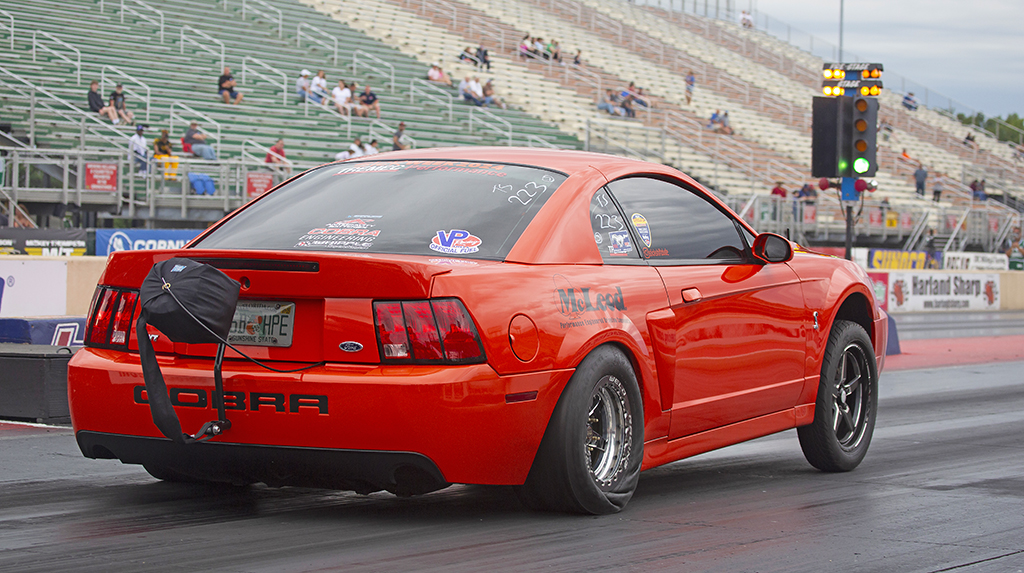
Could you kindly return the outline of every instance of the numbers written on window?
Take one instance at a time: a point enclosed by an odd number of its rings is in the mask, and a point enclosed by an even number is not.
[[[634,261],[639,259],[639,254],[635,247],[627,225],[606,190],[602,188],[595,193],[591,201],[590,210],[592,228],[595,242],[600,250],[603,260],[609,262]]]

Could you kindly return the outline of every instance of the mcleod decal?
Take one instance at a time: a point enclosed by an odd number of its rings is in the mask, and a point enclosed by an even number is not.
[[[641,239],[648,248],[650,248],[652,244],[652,237],[650,227],[645,217],[638,213],[633,213],[631,216],[631,222],[638,233]]]
[[[562,315],[571,319],[581,318],[585,313],[614,310],[623,311],[627,309],[622,292],[621,287],[575,288],[563,275],[555,275],[553,279],[555,287],[554,292],[554,299],[559,311]],[[575,327],[577,323],[562,323]],[[579,321],[581,326],[585,321]]]
[[[479,246],[482,242],[480,238],[464,230],[458,229],[454,229],[447,232],[440,229],[432,239],[429,248],[435,251],[447,254],[457,254],[455,255],[475,253],[479,251]]]

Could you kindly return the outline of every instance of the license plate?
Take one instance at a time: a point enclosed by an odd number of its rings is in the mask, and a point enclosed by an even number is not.
[[[273,301],[238,301],[228,339],[232,344],[243,345],[282,347],[291,347],[295,312],[295,304],[291,302]]]

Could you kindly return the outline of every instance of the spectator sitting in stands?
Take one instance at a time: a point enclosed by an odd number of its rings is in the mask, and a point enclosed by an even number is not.
[[[464,80],[460,83],[458,88],[459,94],[463,99],[477,106],[483,105],[482,94],[479,98],[476,93],[472,88],[472,78],[467,75]]]
[[[368,84],[364,86],[364,91],[359,97],[363,116],[367,118],[370,110],[375,111],[377,120],[380,120],[381,116],[380,104],[377,96],[371,89],[370,85]]]
[[[323,105],[327,105],[328,87],[325,72],[324,70],[319,70],[316,76],[313,77],[311,81],[311,92],[319,96]]]
[[[545,45],[545,51],[549,54],[551,59],[558,62],[561,62],[560,46],[557,40],[553,39]]]
[[[136,133],[129,139],[129,145],[135,164],[138,169],[137,177],[146,177],[148,170],[148,146],[144,134],[145,127],[142,125],[136,126]]]
[[[442,69],[439,62],[436,62],[431,65],[431,69],[427,73],[427,78],[429,81],[449,86],[450,88],[452,85],[452,80]]]
[[[158,160],[162,162],[164,169],[164,174],[166,179],[175,179],[179,158],[173,155],[173,144],[169,137],[169,133],[167,129],[162,129],[160,137],[154,140],[154,160]]]
[[[909,161],[913,161],[912,157],[909,154],[907,149],[903,147],[900,157],[904,160]]]
[[[520,42],[519,47],[519,52],[520,56],[524,58],[528,58],[530,53],[533,51],[532,46],[532,42],[528,33]]]
[[[286,160],[286,156],[283,139],[278,139],[268,152],[265,158],[265,163],[270,164],[278,171],[290,175],[291,169]]]
[[[338,112],[343,115],[348,116],[352,115],[353,106],[352,99],[352,90],[345,84],[344,80],[339,80],[337,86],[332,89],[332,99]]]
[[[720,119],[721,129],[720,133],[727,135],[731,135],[734,133],[730,120],[728,111],[724,111]]]
[[[214,149],[206,142],[207,136],[199,131],[197,122],[192,121],[189,128],[185,133],[182,139],[183,149],[184,152],[190,152],[195,156],[208,160],[216,160],[216,154]]]
[[[635,103],[643,107],[651,107],[645,96],[643,88],[637,88],[635,94],[633,94],[633,98]]]
[[[94,80],[90,82],[90,89],[87,95],[88,99],[88,103],[91,111],[98,113],[101,117],[105,117],[111,120],[114,125],[120,124],[120,120],[114,107],[110,105],[104,105],[103,99],[98,90],[98,81]]]
[[[690,105],[692,100],[696,79],[693,71],[691,69],[687,74],[685,78],[685,93],[686,101],[687,105]]]
[[[364,155],[367,156],[374,155],[379,153],[378,143],[376,139],[374,139],[368,144],[364,145]]]
[[[576,66],[581,66],[582,64],[581,49],[577,49],[576,53],[573,58],[573,64]]]
[[[972,133],[968,132],[965,137],[962,144],[972,149],[977,149],[977,144],[974,136]]]
[[[295,86],[296,95],[300,98],[300,103],[307,99],[308,99],[318,104],[322,102],[322,97],[312,91],[312,85],[309,78],[310,74],[309,70],[304,69],[300,71],[300,76],[297,80]]]
[[[218,92],[225,104],[231,103],[232,98],[235,106],[240,103],[244,96],[235,89],[237,84],[231,73],[230,67],[224,66],[222,75],[218,78]]]
[[[115,90],[110,94],[109,105],[114,108],[121,120],[128,124],[134,123],[134,114],[126,109],[125,96],[122,84],[119,83],[115,85]]]
[[[345,160],[360,157],[366,154],[360,138],[358,135],[348,149],[342,151],[335,155],[335,160]]]
[[[625,91],[620,94],[620,99],[619,104],[624,111],[626,117],[632,118],[636,118],[636,112],[633,106],[634,102],[634,96]]]
[[[613,89],[607,89],[605,95],[597,105],[598,110],[607,112],[611,115],[617,115],[622,116],[626,113],[619,105]]]
[[[489,53],[487,49],[481,44],[477,49],[475,55],[478,63],[477,65],[490,71],[491,66],[491,62],[489,58]],[[451,82],[449,79],[448,85],[451,86]]]
[[[754,21],[752,15],[748,12],[744,10],[741,15],[740,22],[743,28],[750,29],[754,27]]]
[[[902,101],[902,105],[908,110],[912,111],[916,111],[918,107],[915,97],[913,92],[908,92],[904,97]]]
[[[483,87],[483,93],[484,107],[493,104],[500,106],[503,109],[507,109],[506,105],[501,99],[496,96],[495,89],[493,83],[493,79],[488,79],[486,83]]]
[[[550,54],[546,52],[545,45],[541,37],[536,37],[533,43],[532,50],[535,55],[546,60],[550,58]]]
[[[805,183],[802,188],[795,193],[795,197],[802,200],[806,204],[812,204],[817,198],[817,191],[814,185],[810,183]]]
[[[715,130],[718,125],[720,121],[721,111],[716,109],[711,115],[709,119],[709,123],[707,126],[708,129]]]
[[[404,122],[400,122],[397,130],[393,136],[393,145],[392,150],[394,151],[408,149],[409,147],[405,132],[406,125]]]
[[[458,59],[461,61],[467,62],[476,65],[477,61],[473,51],[472,47],[467,47],[459,54]]]
[[[784,199],[787,195],[787,191],[783,186],[783,182],[777,181],[775,187],[771,191],[771,196],[777,196]]]

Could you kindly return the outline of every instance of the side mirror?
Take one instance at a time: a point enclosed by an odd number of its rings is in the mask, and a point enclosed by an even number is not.
[[[756,237],[752,247],[753,255],[758,259],[768,263],[780,263],[789,261],[793,256],[793,252],[791,244],[788,240],[781,236],[773,233],[761,233]]]

